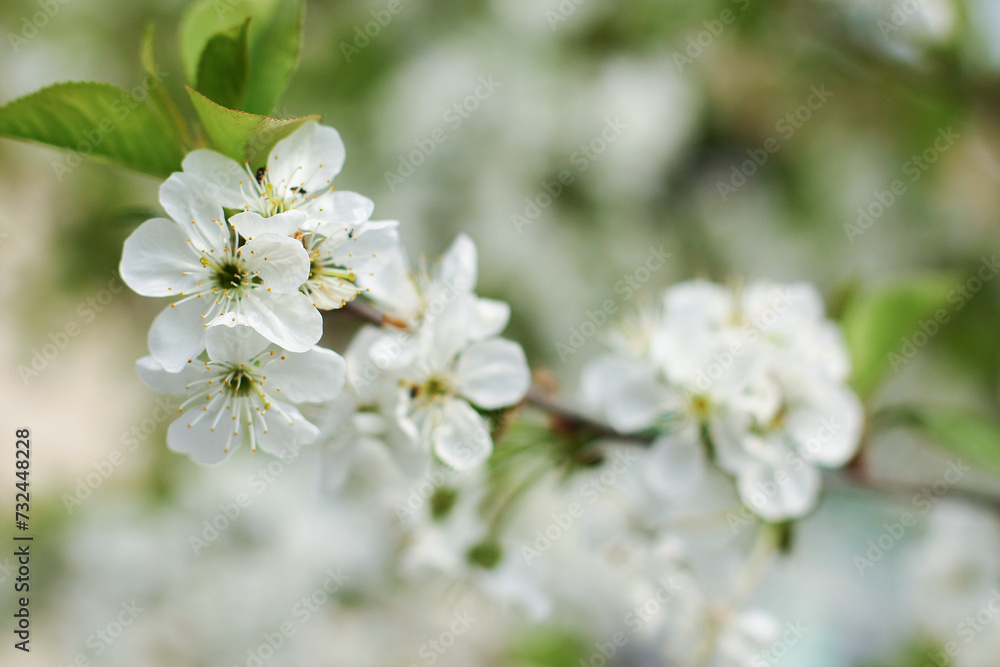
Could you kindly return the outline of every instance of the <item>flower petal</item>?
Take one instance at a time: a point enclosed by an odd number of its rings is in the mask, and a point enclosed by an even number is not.
[[[254,291],[269,288],[278,293],[294,292],[309,279],[310,257],[300,241],[289,237],[268,233],[255,237],[252,241],[248,241],[239,251],[249,271],[263,280],[263,284]]]
[[[484,464],[492,452],[493,444],[484,420],[466,401],[449,398],[436,416],[437,421],[431,433],[431,442],[434,452],[441,461],[455,470],[466,470]]]
[[[270,341],[249,326],[239,326],[227,327],[211,326],[206,329],[205,340],[206,348],[209,358],[215,361],[222,361],[232,363],[244,363],[254,358],[268,347]]]
[[[788,465],[784,461],[778,460],[774,462],[755,461],[747,465],[738,475],[737,484],[740,496],[744,503],[763,519],[770,521],[777,521],[804,516],[816,505],[820,487],[820,477],[818,471],[811,465]]]
[[[645,480],[652,491],[666,498],[676,498],[686,495],[699,485],[704,474],[706,463],[705,451],[700,441],[698,425],[694,421],[686,420],[676,432],[659,437],[652,443],[647,460],[648,464],[644,470]]]
[[[213,430],[212,425],[216,415],[203,413],[200,407],[195,407],[186,411],[169,426],[167,434],[168,447],[173,451],[187,455],[196,462],[205,465],[215,465],[226,459],[240,444],[240,438],[232,436],[228,425],[222,424]],[[226,452],[227,444],[231,441],[231,450]],[[195,422],[199,415],[203,416]]]
[[[269,385],[280,388],[282,398],[292,402],[320,402],[334,399],[344,387],[346,364],[340,354],[324,348],[314,347],[303,353],[290,353],[272,356],[264,372],[267,377],[263,385],[264,390],[270,392]]]
[[[667,390],[657,379],[655,370],[642,362],[609,356],[592,363],[584,370],[582,381],[584,398],[591,406],[603,410],[608,421],[615,428],[624,432],[631,432],[647,428],[671,410],[672,406]]]
[[[294,210],[276,214],[266,218],[253,211],[245,211],[234,215],[230,218],[230,222],[239,234],[249,241],[263,234],[275,234],[282,237],[290,236],[300,229],[306,222],[308,216],[303,212]]]
[[[223,207],[233,209],[243,209],[248,202],[256,199],[254,185],[248,181],[252,178],[245,168],[235,161],[213,150],[200,149],[191,152],[183,159],[182,166],[184,173],[190,176],[199,194],[210,200],[216,201]]]
[[[187,364],[178,372],[168,372],[151,356],[145,356],[136,361],[137,373],[145,383],[156,391],[178,395],[188,393],[190,384],[197,380],[205,378],[213,374],[203,363],[196,361]]]
[[[175,222],[162,218],[154,218],[143,223],[126,239],[119,270],[125,283],[138,294],[154,297],[177,296],[184,292],[195,291],[199,281],[206,273],[205,269],[200,263],[200,256],[186,240],[185,233]]]
[[[302,188],[311,196],[330,189],[333,178],[340,172],[346,157],[346,151],[339,133],[333,128],[310,121],[305,123],[289,136],[277,143],[270,153],[268,161],[268,178],[277,190],[284,192],[294,188]]]
[[[289,351],[296,352],[305,352],[318,342],[322,334],[322,317],[307,296],[299,292],[287,294],[270,293],[254,290],[248,296],[241,300],[241,312],[219,318],[214,324],[229,326],[244,324],[253,328],[272,342]]]
[[[530,371],[523,349],[519,344],[503,339],[492,339],[472,344],[460,354],[456,367],[454,380],[456,388],[464,397],[480,407],[487,409],[494,409],[514,404],[521,400],[528,391],[530,384]]]
[[[470,291],[476,286],[478,255],[476,247],[471,238],[464,234],[459,234],[449,248],[441,257],[435,271],[434,280],[442,286],[448,286],[454,291],[462,292]]]
[[[207,298],[198,297],[188,299],[166,307],[153,321],[148,336],[148,344],[152,357],[168,372],[179,372],[189,360],[197,357],[205,348],[205,323],[202,317],[208,308]]]
[[[297,457],[302,446],[313,443],[319,435],[319,429],[305,418],[293,405],[278,403],[263,413],[263,420],[259,414],[254,416],[254,427],[257,446],[266,452],[284,459]]]
[[[193,178],[181,172],[175,172],[161,185],[159,193],[160,203],[170,216],[186,230],[193,230],[188,233],[196,249],[208,251],[225,247],[229,240],[229,231],[222,207],[218,201],[206,197],[200,192]]]
[[[310,201],[309,209],[311,216],[318,220],[318,231],[322,231],[322,225],[345,226],[353,227],[361,224],[369,219],[373,213],[375,206],[373,201],[355,192],[338,190],[336,191],[329,191]]]

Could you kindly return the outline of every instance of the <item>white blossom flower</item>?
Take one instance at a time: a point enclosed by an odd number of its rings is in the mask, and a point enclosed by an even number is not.
[[[664,294],[662,308],[639,317],[638,326],[612,340],[617,351],[590,364],[583,376],[584,402],[602,411],[609,423],[622,432],[649,431],[655,436],[643,476],[650,489],[665,497],[684,495],[697,485],[709,454],[715,464],[735,477],[742,500],[764,519],[777,520],[804,515],[814,507],[821,485],[817,467],[841,467],[856,453],[864,415],[859,400],[844,384],[849,368],[846,349],[834,324],[823,319],[822,302],[810,286],[755,283],[735,291],[699,280],[677,285]]]
[[[436,317],[452,302],[460,297],[473,294],[477,284],[478,268],[478,253],[474,243],[466,234],[460,234],[432,267],[428,268],[424,261],[416,271],[411,271],[408,259],[402,246],[398,245],[391,251],[391,257],[371,285],[368,296],[377,302],[389,314],[406,326],[415,327],[422,321]],[[505,302],[476,297],[475,305],[478,313],[474,321],[480,329],[472,333],[473,337],[485,338],[497,334],[505,328],[510,316],[509,306]]]
[[[307,252],[310,260],[308,278],[301,287],[301,291],[311,298],[315,307],[322,309],[339,308],[363,292],[390,258],[392,249],[398,245],[397,221],[363,221],[354,227],[340,223],[306,218],[301,211],[289,211],[266,218],[253,211],[247,211],[232,216],[231,223],[248,240],[267,234],[290,236],[300,242]]]
[[[344,360],[332,351],[316,347],[300,353],[293,353],[272,344],[249,327],[211,327],[206,336],[208,361],[191,360],[180,372],[169,372],[150,355],[137,361],[138,371],[145,382],[158,391],[187,396],[178,411],[182,413],[168,428],[168,445],[172,450],[186,454],[199,463],[214,464],[223,460],[245,440],[254,452],[259,445],[266,452],[282,457],[295,456],[299,447],[313,442],[318,434],[318,428],[306,419],[292,403],[317,402],[332,399],[340,392],[344,382]]]
[[[298,210],[324,222],[345,224],[352,227],[368,219],[375,208],[371,200],[352,192],[334,190],[333,180],[343,166],[346,156],[344,143],[335,129],[309,120],[274,146],[269,155],[266,166],[253,173],[249,163],[240,164],[224,155],[208,149],[195,150],[187,155],[182,164],[184,173],[198,183],[200,195],[229,209],[255,212],[265,217],[292,210]]]
[[[491,335],[497,323],[492,320],[484,321],[478,298],[469,295],[459,296],[437,316],[423,322],[401,351],[396,372],[404,399],[400,407],[400,418],[404,424],[411,424],[415,435],[426,449],[433,451],[444,463],[458,470],[482,465],[492,452],[492,443],[487,422],[472,406],[490,410],[513,405],[522,399],[530,385],[530,371],[521,345]]]
[[[160,202],[173,219],[156,218],[146,221],[127,238],[119,270],[125,282],[140,295],[162,297],[180,297],[155,319],[149,333],[150,352],[162,367],[174,373],[205,350],[205,332],[210,326],[248,325],[279,346],[294,352],[305,352],[321,338],[323,321],[309,298],[298,290],[308,278],[310,259],[301,242],[275,234],[261,234],[241,246],[218,204],[197,198],[189,176],[176,172],[160,188]],[[293,212],[285,214],[287,223],[301,222],[303,215]]]

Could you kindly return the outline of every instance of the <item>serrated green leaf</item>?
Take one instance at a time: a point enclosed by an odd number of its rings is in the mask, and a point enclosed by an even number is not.
[[[934,410],[924,409],[914,412],[914,423],[949,452],[963,458],[976,468],[1000,478],[1000,428],[992,421],[982,416],[945,409]]]
[[[140,54],[141,63],[148,79],[153,85],[150,96],[150,103],[153,108],[158,111],[172,129],[174,135],[178,142],[187,147],[193,143],[189,128],[181,113],[163,85],[156,59],[154,47],[155,41],[155,27],[153,23],[149,23],[146,28],[142,42]]]
[[[277,119],[226,108],[217,104],[188,86],[187,91],[213,148],[218,151],[240,162],[248,160],[253,168],[262,165],[266,160],[268,153],[276,143],[296,130],[307,121],[320,119],[319,115],[312,115],[287,119]]]
[[[893,365],[893,355],[900,353],[904,340],[920,330],[920,321],[945,306],[948,295],[955,285],[954,277],[935,275],[921,277],[885,288],[855,295],[846,306],[842,320],[843,329],[852,360],[852,385],[862,398],[869,397],[883,381]]]
[[[238,26],[252,17],[248,35],[250,64],[246,98],[241,110],[264,115],[271,114],[298,64],[305,7],[303,0],[244,0],[237,2],[230,0],[203,0],[191,6],[180,26],[180,44],[182,60],[189,83],[197,85],[200,65],[203,53],[214,36]]]
[[[113,85],[94,82],[72,82],[53,85],[11,102],[0,109],[0,135],[70,150],[79,156],[92,158],[163,178],[180,169],[183,152],[168,124],[158,112],[126,91]],[[77,160],[70,156],[61,163],[65,171],[72,169]],[[65,173],[54,163],[57,175]]]
[[[233,109],[241,109],[245,100],[249,77],[250,60],[249,53],[248,30],[251,20],[248,18],[236,28],[218,33],[209,40],[201,54],[197,75],[197,90],[208,98],[225,107]]]

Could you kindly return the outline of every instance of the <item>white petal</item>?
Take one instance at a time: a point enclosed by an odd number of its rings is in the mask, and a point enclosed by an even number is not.
[[[205,349],[205,323],[202,317],[208,308],[208,298],[200,297],[167,306],[153,321],[148,336],[148,343],[151,354],[162,367],[169,372],[179,372],[189,360],[194,359]]]
[[[672,286],[663,296],[664,320],[687,330],[723,325],[727,320],[732,309],[732,291],[724,287],[704,280],[692,280]]]
[[[320,402],[330,400],[337,396],[344,386],[346,367],[344,359],[338,354],[331,350],[315,347],[303,353],[287,353],[283,355],[274,355],[263,371],[267,377],[262,387],[270,393],[269,386],[281,388],[280,395],[284,400],[295,402]]]
[[[756,461],[746,466],[740,473],[737,480],[738,489],[743,502],[759,516],[767,521],[777,521],[805,516],[815,505],[818,497],[820,485],[820,477],[816,468],[800,461],[796,464],[787,465],[783,460],[773,464],[761,461]]]
[[[250,326],[274,343],[292,352],[305,352],[318,342],[322,334],[322,317],[307,296],[299,292],[285,294],[269,293],[254,289],[250,295],[241,300],[241,312],[235,314],[235,323],[228,314],[214,323],[229,326],[244,324]]]
[[[305,418],[294,406],[278,402],[263,414],[263,420],[258,414],[254,414],[254,426],[257,445],[263,451],[282,458],[297,457],[301,447],[313,443],[319,435],[319,429]]]
[[[814,402],[802,408],[790,410],[786,422],[786,427],[796,444],[801,455],[808,461],[827,467],[839,467],[847,463],[857,451],[863,425],[863,408],[857,396],[848,388],[831,383],[817,389],[813,398]]]
[[[266,218],[253,211],[245,211],[234,215],[230,218],[230,222],[239,234],[249,241],[263,234],[275,234],[279,236],[290,236],[300,229],[306,222],[308,216],[303,212],[295,210],[277,214]]]
[[[206,349],[210,358],[214,361],[221,361],[233,363],[243,363],[249,361],[262,352],[268,347],[270,341],[249,326],[239,326],[227,327],[211,326],[206,330],[205,339]]]
[[[318,195],[322,191],[330,190],[333,179],[340,171],[347,156],[343,142],[335,129],[310,121],[305,123],[289,136],[277,143],[271,152],[268,161],[268,179],[279,191],[286,192],[292,188],[303,188],[310,195]]]
[[[252,241],[248,241],[239,251],[249,271],[263,280],[263,286],[255,288],[255,292],[270,287],[273,292],[284,293],[297,291],[308,279],[310,264],[309,255],[300,241],[292,238],[268,233],[255,237]]]
[[[657,379],[655,370],[642,362],[615,357],[605,357],[589,365],[584,371],[582,381],[585,400],[593,407],[603,409],[607,419],[614,428],[624,432],[637,431],[648,427],[671,410],[666,389]]]
[[[368,198],[354,192],[338,190],[326,193],[310,201],[309,207],[310,215],[318,221],[317,230],[323,232],[323,226],[347,227],[354,227],[369,219],[374,211],[374,202]]]
[[[189,236],[197,248],[207,250],[224,248],[229,240],[229,229],[225,222],[224,212],[219,202],[206,196],[197,190],[197,185],[191,177],[181,172],[175,172],[162,184],[159,192],[160,202],[169,215],[186,230],[191,229]]]
[[[456,399],[448,399],[438,414],[431,436],[433,449],[438,458],[447,465],[456,470],[466,470],[484,464],[492,452],[493,444],[484,420],[467,402]]]
[[[160,392],[179,395],[189,393],[188,386],[195,381],[212,375],[211,371],[205,368],[204,364],[197,361],[187,364],[178,372],[168,372],[151,356],[145,356],[136,361],[136,365],[138,373],[142,380],[153,389]]]
[[[136,292],[144,296],[177,296],[183,292],[195,291],[199,280],[207,273],[200,263],[200,255],[186,240],[185,232],[173,221],[161,217],[145,221],[126,239],[119,270],[125,283]]]
[[[168,427],[167,438],[168,447],[175,452],[186,454],[194,461],[206,465],[215,465],[227,458],[240,444],[240,438],[232,436],[225,418],[221,420],[218,426],[213,431],[212,426],[216,415],[204,413],[201,407],[197,406],[186,411]],[[224,450],[231,441],[231,448],[229,452]]]
[[[466,234],[459,234],[449,248],[441,257],[434,276],[435,282],[445,286],[451,286],[458,291],[471,291],[476,285],[478,256],[476,247],[473,241]]]
[[[477,320],[472,324],[471,339],[480,340],[496,336],[506,328],[510,318],[510,306],[505,302],[497,300],[482,298],[476,298],[476,305]]]
[[[454,381],[459,393],[481,408],[493,409],[515,404],[522,399],[529,389],[531,379],[528,365],[523,349],[519,344],[503,339],[492,339],[473,344],[460,354],[456,367]]]
[[[197,186],[198,192],[208,199],[217,201],[223,207],[233,209],[242,209],[250,200],[256,200],[256,196],[250,198],[250,194],[255,192],[253,184],[248,181],[252,178],[242,165],[224,155],[208,149],[200,149],[189,153],[184,159],[182,165],[185,174],[189,175]]]
[[[700,442],[699,427],[695,422],[688,420],[678,426],[678,431],[659,437],[652,443],[647,460],[648,464],[644,471],[646,482],[651,490],[666,498],[676,498],[686,495],[699,485],[704,474],[706,459],[704,448]]]

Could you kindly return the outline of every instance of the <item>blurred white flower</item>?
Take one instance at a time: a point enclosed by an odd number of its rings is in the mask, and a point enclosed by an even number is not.
[[[654,437],[644,477],[650,489],[668,498],[687,494],[698,484],[708,455],[717,465],[736,477],[741,499],[765,519],[776,520],[804,515],[815,506],[820,480],[815,466],[836,467],[845,464],[855,453],[860,438],[862,411],[859,401],[844,384],[849,368],[846,349],[834,324],[824,319],[822,302],[813,288],[800,284],[784,286],[763,282],[732,290],[701,280],[675,286],[664,294],[661,309],[645,313],[629,331],[612,338],[613,353],[590,363],[582,380],[583,401],[602,412],[611,425],[623,432],[650,431]]]
[[[344,360],[334,352],[317,347],[301,353],[293,353],[273,345],[250,328],[242,327],[213,327],[206,336],[208,361],[191,361],[178,373],[169,372],[150,355],[137,361],[138,371],[145,382],[158,391],[187,396],[179,409],[182,414],[169,427],[167,437],[169,447],[203,464],[218,464],[245,440],[254,452],[259,445],[265,451],[280,457],[295,456],[301,446],[311,443],[318,434],[318,429],[304,417],[292,403],[330,400],[340,392],[344,382]]]

